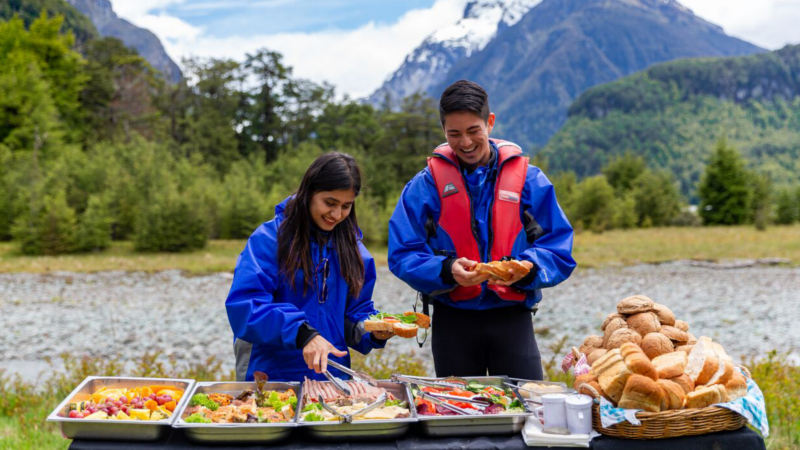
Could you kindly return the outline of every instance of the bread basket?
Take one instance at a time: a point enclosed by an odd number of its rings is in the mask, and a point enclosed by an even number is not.
[[[618,423],[607,428],[602,426],[600,417],[599,404],[596,400],[593,406],[592,423],[594,429],[601,434],[613,437],[632,439],[657,439],[699,435],[709,433],[739,429],[746,424],[746,419],[739,414],[729,409],[713,406],[698,408],[662,411],[657,413],[649,412],[636,412],[636,418],[640,420],[641,425],[634,425],[626,421]],[[579,388],[587,388],[595,393],[595,399],[600,396],[591,385],[583,384]]]

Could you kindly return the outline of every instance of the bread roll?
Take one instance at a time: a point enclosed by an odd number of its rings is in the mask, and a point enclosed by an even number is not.
[[[685,344],[689,341],[689,337],[688,333],[684,331],[672,326],[665,325],[661,327],[660,332],[669,338],[676,343]]]
[[[747,391],[747,385],[745,377],[736,369],[725,385],[726,389],[731,400],[737,399],[746,395]]]
[[[688,355],[691,351],[693,347],[693,345],[691,345],[685,344],[687,345],[682,345],[676,346],[675,350],[677,351],[681,351],[687,354]]]
[[[659,379],[657,382],[664,392],[665,396],[665,401],[666,407],[663,407],[662,410],[669,409],[682,409],[684,403],[686,394],[681,386],[673,381],[665,379]]]
[[[701,386],[694,391],[687,394],[686,399],[686,408],[703,408],[722,401],[722,398],[719,390],[713,387]]]
[[[613,319],[618,318],[624,320],[626,319],[620,314],[615,312],[608,315],[604,320],[601,326],[601,330],[605,330],[607,326]]]
[[[650,298],[643,295],[636,295],[622,299],[617,305],[617,312],[621,314],[633,314],[642,312],[651,311],[654,303]]]
[[[611,320],[606,326],[604,330],[604,339],[602,345],[603,348],[608,348],[608,342],[612,334],[619,329],[623,328],[627,328],[627,323],[624,318],[619,317]]]
[[[407,338],[411,338],[416,336],[418,331],[418,326],[415,324],[408,324],[400,322],[394,322],[392,330],[394,334],[400,337]]]
[[[597,381],[605,395],[615,403],[617,403],[621,397],[626,382],[631,373],[624,361],[620,353],[620,349],[613,349],[600,357],[592,366],[592,370],[598,379]]]
[[[628,328],[620,328],[611,334],[606,344],[606,349],[612,349],[620,347],[623,343],[628,342],[632,342],[638,345],[641,343],[642,338],[640,334],[633,330]]]
[[[651,361],[657,371],[659,378],[673,378],[679,376],[684,373],[688,361],[687,356],[684,352],[676,351],[658,356]]]
[[[658,374],[656,368],[643,352],[639,351],[640,352],[634,352],[624,357],[624,360],[629,370],[635,374],[646,376],[654,380],[658,379]]]
[[[592,351],[597,348],[601,348],[604,340],[603,337],[595,335],[591,335],[586,337],[579,349],[580,352],[588,356]]]
[[[662,401],[664,397],[664,393],[659,385],[652,379],[642,375],[636,374],[631,374],[626,383],[620,400],[618,403],[618,407],[629,409],[640,409],[651,412],[660,412]]]
[[[647,334],[643,337],[641,345],[642,349],[647,356],[652,359],[660,355],[674,351],[673,343],[668,337],[658,332],[652,332]]]
[[[658,318],[655,313],[649,311],[647,312],[637,313],[630,316],[626,319],[626,321],[628,328],[635,330],[642,336],[644,336],[649,333],[659,331],[661,328]]]
[[[672,311],[667,307],[659,303],[654,303],[653,307],[653,311],[656,315],[661,325],[674,325],[676,321],[675,317]]]
[[[599,395],[603,395],[603,391],[598,382],[598,379],[594,372],[580,375],[576,377],[573,387],[578,392],[595,398]],[[586,385],[590,386],[597,392],[593,392],[592,389],[587,388]]]
[[[684,373],[676,377],[669,378],[669,380],[674,382],[680,386],[687,395],[690,392],[694,391],[695,386],[693,382],[689,376]]]
[[[688,338],[686,342],[687,345],[692,345],[696,344],[698,339],[690,332],[687,332]]]
[[[420,328],[429,328],[431,320],[429,316],[425,314],[420,312],[410,311],[405,311],[404,315],[416,315],[416,320],[415,324]]]
[[[715,354],[711,345],[711,339],[704,336],[695,344],[688,356],[688,360],[685,371],[696,385],[701,385],[706,383],[716,372],[718,368],[719,361]]]
[[[600,357],[605,354],[609,350],[602,348],[598,348],[600,349],[595,349],[591,351],[587,357],[587,361],[589,365],[591,365]]]
[[[688,332],[689,330],[689,324],[686,322],[682,320],[675,320],[674,326],[680,330]]]
[[[389,332],[393,331],[393,323],[382,321],[384,320],[365,320],[364,325],[365,331],[369,332],[378,331],[389,331]]]

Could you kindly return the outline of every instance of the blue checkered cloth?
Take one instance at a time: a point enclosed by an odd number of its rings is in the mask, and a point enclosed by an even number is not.
[[[760,431],[765,438],[769,435],[769,427],[764,397],[758,385],[750,378],[746,376],[747,388],[747,392],[745,396],[730,402],[714,404],[717,406],[729,409],[745,417],[748,423]],[[602,426],[606,428],[626,420],[633,425],[641,425],[641,422],[636,418],[635,413],[642,410],[632,409],[626,409],[614,407],[612,403],[601,397],[600,400],[600,415]]]

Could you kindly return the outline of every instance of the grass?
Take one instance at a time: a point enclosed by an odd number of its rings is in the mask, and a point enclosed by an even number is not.
[[[576,235],[573,254],[581,267],[602,267],[664,262],[678,259],[719,260],[750,258],[783,258],[793,265],[800,265],[800,225],[774,226],[759,232],[752,226],[718,227],[673,227],[609,231],[601,234],[585,232]],[[245,240],[213,240],[202,250],[179,253],[139,253],[134,251],[132,243],[127,241],[113,242],[111,247],[102,252],[53,256],[27,256],[19,254],[17,244],[10,242],[0,242],[0,273],[15,272],[43,273],[53,271],[92,272],[107,270],[138,271],[153,272],[175,268],[193,275],[233,270],[238,256],[245,244]],[[384,244],[368,246],[378,266],[387,265],[387,249]]]

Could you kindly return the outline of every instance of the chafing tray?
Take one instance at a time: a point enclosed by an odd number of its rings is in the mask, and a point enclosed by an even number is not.
[[[300,420],[298,415],[298,425],[307,431],[310,435],[320,439],[329,440],[364,440],[391,439],[399,437],[405,434],[412,423],[417,421],[416,410],[411,394],[407,386],[401,383],[383,380],[379,380],[377,385],[389,391],[397,398],[407,402],[409,406],[410,417],[394,419],[360,420],[354,420],[350,423],[342,423],[334,421],[316,422],[304,422]],[[305,405],[304,399],[301,399],[298,409],[300,412]]]
[[[176,414],[177,418],[172,427],[183,429],[188,438],[197,442],[234,442],[267,443],[280,440],[286,438],[296,426],[297,413],[292,421],[276,423],[188,423],[184,421],[186,411],[189,407],[188,401]],[[213,392],[229,394],[235,397],[247,390],[256,390],[256,382],[197,382],[188,398],[198,393],[208,394]],[[300,402],[301,391],[300,382],[264,382],[263,390],[283,391],[293,388]]]
[[[569,388],[562,382],[557,382],[533,380],[528,380],[516,379],[518,392],[525,402],[530,404],[541,405],[541,396],[546,394],[557,393],[561,393],[566,394],[575,391]],[[538,386],[527,388],[522,387],[527,383],[534,383]]]
[[[466,416],[462,415],[448,416],[417,415],[422,429],[427,435],[436,436],[463,436],[497,434],[508,434],[520,432],[524,425],[526,418],[532,414],[527,405],[520,396],[517,389],[509,387],[514,395],[521,401],[525,412],[521,413],[481,415],[474,415]],[[474,376],[461,378],[465,380],[478,382],[482,384],[496,386],[501,389],[505,388],[504,383],[509,381],[506,377],[493,376]],[[424,378],[433,381],[441,381],[447,378]]]
[[[157,421],[94,419],[68,418],[66,409],[69,403],[89,400],[92,393],[104,387],[115,388],[132,388],[150,385],[171,385],[184,390],[184,394],[176,405],[175,413],[188,401],[188,394],[196,381],[189,379],[121,377],[107,377],[89,376],[76,387],[53,411],[48,417],[47,421],[59,423],[64,436],[71,439],[92,439],[138,441],[158,440],[166,436],[170,426],[178,415],[174,413],[169,419]]]

